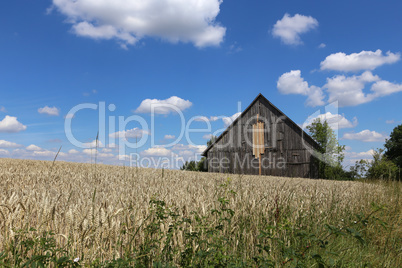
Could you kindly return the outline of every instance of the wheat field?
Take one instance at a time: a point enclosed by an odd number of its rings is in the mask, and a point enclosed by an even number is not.
[[[233,236],[233,242],[225,250],[249,259],[258,254],[263,226],[293,226],[317,234],[324,231],[326,224],[337,227],[356,224],[359,220],[355,215],[371,215],[374,203],[383,208],[372,216],[386,223],[379,227],[373,219],[363,232],[369,243],[354,249],[340,249],[344,263],[363,263],[369,261],[375,267],[399,267],[402,263],[401,241],[402,233],[401,201],[400,197],[401,183],[393,182],[361,182],[314,180],[304,179],[204,173],[75,163],[26,160],[0,159],[0,252],[10,252],[10,245],[15,245],[17,234],[23,230],[34,230],[26,235],[34,236],[44,231],[53,231],[58,245],[66,247],[71,258],[80,258],[80,263],[88,265],[96,260],[101,261],[121,257],[129,244],[134,249],[147,241],[146,224],[152,211],[151,200],[162,200],[182,217],[193,219],[195,215],[205,216],[213,224],[218,218],[210,215],[212,210],[219,208],[219,197],[224,196],[228,201],[227,207],[234,211],[233,216],[222,232],[227,236]],[[185,233],[194,226],[185,223],[182,228],[173,233],[171,244],[178,249],[185,249],[187,245]],[[275,261],[281,259],[283,265],[291,264],[274,248],[265,255]],[[168,232],[172,219],[167,217],[160,227],[160,232]],[[290,246],[293,242],[292,238],[282,232],[283,245]],[[341,241],[333,245],[334,248],[343,246]],[[177,256],[171,260],[177,264]]]

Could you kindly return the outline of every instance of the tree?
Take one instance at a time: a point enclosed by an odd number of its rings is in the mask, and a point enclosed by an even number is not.
[[[200,161],[197,164],[197,170],[203,172],[207,172],[208,170],[208,164],[206,160],[207,160],[206,157],[202,157]]]
[[[317,142],[320,147],[318,150],[319,154],[316,155],[319,159],[319,174],[321,178],[337,179],[341,178],[345,174],[341,165],[344,158],[343,152],[345,148],[345,145],[340,146],[336,136],[334,130],[332,130],[327,121],[321,122],[320,118],[316,118],[307,128],[311,137]]]
[[[188,162],[187,160],[185,163],[180,169],[183,170],[194,171],[207,172],[208,170],[208,165],[206,157],[202,157],[199,162],[193,161],[195,160]],[[215,142],[217,138],[217,137],[212,135],[210,140],[207,141],[207,146],[209,146]]]
[[[402,124],[394,128],[390,135],[390,139],[387,139],[385,145],[386,150],[384,154],[384,156],[395,164],[400,168],[402,168]]]
[[[381,179],[394,180],[398,178],[398,168],[395,163],[390,160],[383,154],[384,150],[385,149],[379,149],[374,152],[373,156],[373,160],[369,166],[367,173],[367,178],[372,179]]]
[[[370,162],[364,159],[362,159],[360,160],[355,162],[355,165],[350,167],[350,171],[351,179],[361,179],[366,177],[368,169],[370,166]]]
[[[192,160],[193,161],[186,161],[180,169],[182,170],[193,171],[197,171],[197,165],[196,161]]]
[[[208,147],[214,143],[216,141],[217,137],[213,135],[212,134],[210,140],[207,141],[207,147]]]

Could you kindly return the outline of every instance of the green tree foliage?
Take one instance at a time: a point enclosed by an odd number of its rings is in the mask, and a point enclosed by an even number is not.
[[[192,160],[193,161],[186,161],[184,164],[181,168],[181,170],[193,171],[197,171],[197,165],[196,161]]]
[[[197,164],[197,170],[203,172],[207,172],[208,170],[208,165],[206,157],[202,157],[200,161]]]
[[[197,162],[193,160],[194,161],[186,161],[184,165],[181,168],[181,170],[194,171],[207,172],[208,170],[208,165],[206,157],[202,157],[200,161]],[[207,141],[207,146],[209,146],[213,144],[216,141],[217,137],[215,136],[211,136],[211,139]]]
[[[395,164],[400,168],[402,168],[402,124],[394,128],[390,135],[390,139],[386,140],[385,146],[386,150],[384,154],[384,156]]]
[[[340,179],[346,175],[341,165],[344,158],[343,152],[345,148],[344,144],[340,146],[335,133],[331,128],[326,120],[322,121],[318,117],[313,123],[306,127],[310,135],[317,143],[320,147],[318,151],[317,157],[319,158],[319,174],[321,178],[332,179]]]
[[[384,150],[385,149],[377,149],[373,155],[373,160],[369,166],[367,173],[367,178],[372,179],[381,179],[392,180],[399,179],[399,169],[396,165],[395,163],[390,160],[383,154]]]
[[[217,137],[212,135],[210,140],[208,140],[207,145],[208,147],[214,143],[217,139]]]
[[[184,165],[181,168],[181,170],[194,171],[207,172],[208,170],[207,162],[205,157],[202,157],[200,161],[197,162],[193,160],[191,161],[186,161]]]
[[[370,162],[364,159],[362,159],[360,160],[355,162],[355,165],[350,167],[350,169],[349,173],[351,177],[351,179],[361,179],[366,177],[368,169],[370,166]]]

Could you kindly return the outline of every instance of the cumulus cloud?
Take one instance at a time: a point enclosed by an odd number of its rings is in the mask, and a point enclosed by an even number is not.
[[[14,117],[6,115],[4,119],[0,121],[0,133],[14,133],[26,130],[27,127],[21,123],[17,120],[17,117]]]
[[[54,107],[44,106],[46,107],[40,108],[38,109],[38,113],[42,114],[46,114],[52,116],[58,116],[60,111],[59,110],[58,108]]]
[[[204,116],[197,116],[194,120],[194,121],[207,122],[213,122],[219,120],[219,117],[217,116],[212,116],[208,117]]]
[[[321,70],[328,70],[343,71],[347,72],[351,71],[368,70],[373,70],[378,67],[385,64],[391,64],[396,62],[400,60],[400,53],[393,53],[389,51],[384,56],[380,48],[374,52],[372,51],[362,51],[359,53],[353,53],[349,55],[342,52],[337,53],[327,56],[325,60],[321,62]]]
[[[323,86],[328,90],[329,96],[329,102],[339,101],[339,106],[353,106],[372,101],[375,98],[371,95],[369,96],[363,92],[363,90],[367,83],[378,81],[381,79],[377,75],[373,75],[370,71],[367,71],[357,77],[356,75],[347,77],[344,75],[338,75],[331,78],[327,78],[327,84]]]
[[[31,151],[42,151],[44,150],[40,147],[33,144],[32,144],[28,146],[27,145],[26,150]]]
[[[321,43],[318,47],[319,48],[325,48],[326,46],[326,44],[325,43]]]
[[[348,76],[342,75],[338,75],[331,78],[327,78],[327,82],[324,86],[327,90],[329,94],[329,102],[339,101],[339,107],[348,106],[354,106],[372,101],[377,98],[385,96],[402,91],[402,84],[396,84],[383,80],[379,76],[373,75],[370,71],[366,71],[360,75]],[[364,90],[367,84],[373,83],[370,89],[371,93],[365,93]]]
[[[174,139],[175,139],[175,135],[165,135],[164,138],[165,140]]]
[[[223,117],[222,119],[225,127],[227,127],[233,123],[233,121],[235,121],[241,114],[241,112],[237,112],[239,113],[236,113],[233,115],[229,117]]]
[[[314,18],[310,16],[306,16],[297,14],[292,17],[286,13],[282,19],[277,21],[273,27],[272,34],[275,38],[276,37],[280,38],[283,43],[290,45],[296,45],[303,44],[301,40],[300,35],[318,27],[318,21]]]
[[[143,156],[146,156],[151,157],[149,156],[156,157],[167,157],[171,155],[172,153],[172,151],[163,147],[154,147],[150,148],[141,152],[140,154]]]
[[[301,76],[301,70],[292,70],[292,71],[282,74],[279,78],[277,82],[277,87],[280,93],[285,94],[299,94],[303,95],[308,96],[306,103],[306,105],[313,107],[323,105],[325,104],[323,100],[324,99],[324,95],[320,87],[313,86],[309,86],[307,82]]]
[[[358,133],[345,133],[343,137],[343,139],[353,140],[357,140],[365,142],[384,142],[387,137],[388,136],[386,136],[375,131],[371,131],[366,129]]]
[[[373,149],[371,149],[365,152],[358,152],[346,151],[344,152],[345,158],[352,159],[356,159],[354,160],[361,159],[367,159],[367,160],[372,158],[372,157],[375,152]]]
[[[203,152],[207,147],[206,145],[191,145],[177,144],[172,147],[173,152],[174,151],[176,151],[180,156],[180,152],[185,151],[190,151],[194,154],[197,153],[199,154]]]
[[[353,118],[353,122],[352,122],[347,119],[342,115],[338,114],[333,114],[330,112],[326,112],[328,113],[318,115],[318,116],[311,118],[307,119],[309,120],[304,123],[304,126],[310,125],[312,123],[317,119],[319,118],[321,122],[327,121],[330,127],[334,130],[348,128],[352,128],[358,125],[358,121],[356,117]]]
[[[215,137],[213,134],[205,134],[203,137],[203,139],[209,140]]]
[[[215,21],[219,13],[222,0],[177,0],[173,1],[169,0],[150,0],[146,1],[138,0],[105,0],[101,1],[93,0],[53,0],[53,5],[58,11],[67,16],[67,22],[72,24],[72,32],[79,36],[82,36],[94,39],[115,39],[125,48],[129,45],[133,45],[144,37],[153,37],[162,39],[174,43],[180,42],[189,43],[193,43],[196,47],[217,46],[222,42],[227,29]]]
[[[113,133],[110,134],[109,137],[116,138],[140,138],[144,135],[151,135],[151,133],[147,130],[140,129],[136,127],[137,128],[135,128],[128,130],[121,131]]]
[[[22,147],[22,145],[12,142],[4,140],[0,140],[0,148],[15,148]]]
[[[71,149],[66,152],[60,151],[57,158],[58,161],[62,161],[83,162],[90,163],[94,161],[93,155],[97,154],[97,163],[114,164],[120,165],[124,163],[119,160],[118,156],[114,154],[104,152],[103,150],[96,153],[97,150],[93,149],[84,149],[83,151],[79,151],[75,149]],[[7,152],[7,157],[15,158],[28,159],[44,160],[53,161],[57,153],[57,151],[43,149],[35,145],[30,146],[32,147],[14,149],[13,151]],[[2,150],[0,149],[0,155]]]
[[[4,149],[0,149],[0,155],[2,155],[6,156],[10,154],[10,152],[9,151]]]
[[[382,80],[374,83],[371,88],[372,94],[375,97],[380,97],[389,95],[397,92],[401,92],[402,90],[402,84],[395,84],[388,81]]]
[[[172,112],[178,111],[182,111],[192,106],[192,104],[189,100],[185,100],[180,98],[176,96],[172,96],[172,97],[163,100],[155,99],[146,99],[142,101],[140,105],[135,111],[137,113],[150,113],[153,111],[157,114],[168,114]]]
[[[96,139],[90,142],[84,143],[84,146],[87,148],[96,148],[96,147],[100,148],[104,147],[103,143],[99,140],[97,141]]]

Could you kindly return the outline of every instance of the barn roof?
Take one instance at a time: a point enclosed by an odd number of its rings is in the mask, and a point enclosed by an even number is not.
[[[314,139],[309,135],[297,124],[287,116],[278,108],[274,105],[266,98],[260,93],[258,95],[242,113],[227,127],[225,131],[220,134],[213,143],[208,146],[202,154],[202,156],[207,156],[207,152],[225,135],[228,131],[245,113],[260,99],[262,99],[269,103],[278,113],[285,117],[285,120],[288,120],[299,129],[302,131],[304,137],[308,139],[313,142],[314,145],[316,145],[316,148],[320,147]]]

